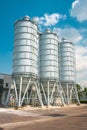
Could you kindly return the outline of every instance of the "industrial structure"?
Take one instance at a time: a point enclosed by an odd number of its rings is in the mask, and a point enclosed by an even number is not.
[[[71,104],[73,100],[76,100],[78,104],[80,104],[76,88],[76,70],[75,55],[75,49],[74,45],[71,41],[66,38],[62,38],[62,40],[59,45],[59,51],[60,57],[59,57],[60,73],[60,79],[59,81],[64,91],[66,98],[66,102],[69,106],[70,102]]]
[[[11,86],[12,82],[11,75],[5,74],[0,73],[0,105],[5,105],[7,98],[8,92],[9,94],[9,89]]]
[[[44,92],[45,101],[46,105],[53,105],[57,104],[57,101],[59,97],[63,106],[64,105],[64,101],[63,92],[60,87],[58,81],[59,83],[59,69],[58,58],[59,60],[58,51],[58,36],[49,29],[47,29],[46,32],[45,32],[40,35],[39,48],[39,52],[40,58],[39,62],[40,66],[39,65],[40,75],[40,79],[41,87],[43,88]]]
[[[15,30],[13,31],[15,32],[14,39],[14,43],[13,64],[13,68],[12,77],[14,89],[15,97],[15,104],[19,107],[23,105],[24,104],[31,104],[44,106],[43,105],[49,106],[52,105],[59,105],[59,101],[61,105],[67,104],[70,104],[73,97],[79,104],[79,101],[75,84],[76,84],[75,79],[75,61],[74,44],[66,39],[64,38],[63,38],[61,43],[59,42],[57,34],[53,33],[50,29],[46,29],[45,33],[40,33],[36,22],[35,19],[31,20],[28,15],[23,17],[25,18],[16,21],[14,25]],[[10,89],[9,91],[8,98],[10,94]]]
[[[33,91],[36,91],[37,93],[38,98],[41,105],[43,105],[41,98],[40,91],[41,90],[37,88],[39,82],[37,81],[39,80],[38,73],[38,59],[39,55],[38,50],[39,52],[38,47],[39,46],[38,39],[39,35],[38,34],[38,29],[36,24],[34,20],[29,20],[31,19],[27,16],[26,15],[23,19],[16,21],[14,26],[15,28],[14,48],[13,61],[13,71],[12,75],[14,87],[15,88],[16,102],[19,105],[17,106],[22,106],[23,103],[28,104],[32,101],[30,99],[35,95]]]

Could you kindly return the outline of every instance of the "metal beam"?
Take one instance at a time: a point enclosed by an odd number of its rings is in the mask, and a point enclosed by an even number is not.
[[[66,98],[64,101],[65,95],[63,89],[60,83],[59,84],[59,91],[62,104],[63,106],[65,103]],[[57,85],[57,87],[58,87],[58,86]]]
[[[47,92],[48,92],[47,99],[48,100],[47,105],[49,106],[50,105],[50,101],[49,94],[50,93],[49,90],[49,82],[48,80]]]
[[[20,77],[20,82],[19,95],[18,105],[20,108],[21,104],[21,97],[22,85],[22,77]]]
[[[47,99],[43,86],[41,82],[41,87],[43,92],[46,104],[47,104]]]
[[[16,99],[16,103],[18,103],[18,96],[17,92],[16,83],[14,79],[13,80],[13,81],[15,92]]]
[[[69,86],[67,82],[66,86],[67,84],[67,105],[69,105]]]
[[[35,83],[35,85],[37,93],[41,106],[43,106],[43,104],[41,95],[40,91],[37,86],[37,83]]]
[[[11,85],[10,85],[7,96],[5,103],[5,105],[8,105],[9,99],[10,97]]]
[[[65,92],[60,82],[60,88],[62,89],[64,100],[65,105],[67,102],[67,98],[65,94]]]
[[[77,101],[78,105],[80,105],[80,103],[77,91],[76,84],[74,84],[74,86],[75,92],[74,90]]]
[[[50,99],[50,103],[51,103],[53,96],[53,94],[55,90],[55,82],[54,84],[51,95]]]
[[[30,83],[31,79],[32,78],[30,78],[27,85],[23,96],[21,102],[21,107],[22,105],[22,104],[24,100],[26,94],[29,88]]]

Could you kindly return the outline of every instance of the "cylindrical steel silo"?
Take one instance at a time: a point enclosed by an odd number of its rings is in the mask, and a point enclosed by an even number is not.
[[[25,74],[30,77],[33,76],[37,77],[38,75],[38,39],[37,30],[37,26],[34,22],[30,20],[28,16],[25,16],[24,18],[17,21],[16,21],[14,26],[15,28],[14,42],[14,46],[13,63],[13,75],[25,75]]]
[[[59,61],[60,65],[60,81],[63,82],[75,82],[75,76],[76,78],[75,73],[76,75],[75,68],[75,51],[74,44],[66,38],[63,38],[60,44],[60,63]]]
[[[73,43],[66,38],[63,38],[59,45],[59,50],[60,54],[59,52],[60,56],[59,61],[60,77],[59,75],[60,79],[60,83],[65,93],[66,100],[65,101],[69,106],[70,102],[71,104],[73,100],[75,102],[77,101],[78,105],[80,103],[79,100],[76,87],[76,71],[75,66],[76,68],[75,59],[75,48]]]
[[[40,39],[40,47],[39,51],[40,57],[40,79],[43,80],[58,80],[59,76],[57,75],[59,74],[58,69],[58,38],[56,34],[51,32],[51,31],[47,29],[45,33],[41,34]]]
[[[53,94],[55,91],[55,83],[57,83],[59,79],[59,75],[58,62],[58,36],[54,33],[49,30],[51,29],[46,29],[46,31],[40,35],[39,48],[40,64],[39,63],[40,68],[39,66],[40,81],[45,92],[43,93],[45,93],[44,96],[45,94],[47,95],[43,97],[45,97],[45,101],[48,106],[51,105],[49,104],[54,102],[51,102],[51,99],[53,99]],[[47,96],[47,101],[46,99]]]

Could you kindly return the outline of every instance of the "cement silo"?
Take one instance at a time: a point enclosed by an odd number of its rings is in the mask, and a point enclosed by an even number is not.
[[[49,106],[51,104],[53,104],[53,94],[57,92],[55,92],[56,90],[56,86],[58,86],[59,77],[59,73],[58,58],[58,37],[55,33],[51,32],[49,28],[44,32],[45,33],[40,34],[40,39],[39,46],[40,46],[39,48],[40,62],[39,61],[40,65],[39,70],[40,78],[41,86],[43,87],[44,91],[43,96],[44,94],[46,104]]]
[[[76,68],[75,53],[75,49],[74,45],[71,41],[66,38],[63,38],[59,45],[59,49],[60,55],[59,61],[60,75],[59,77],[61,85],[62,85],[64,90],[65,90],[65,92],[67,99],[67,103],[68,105],[71,101],[71,97],[73,96],[74,93],[74,99],[75,97],[78,101],[79,103],[77,92],[76,87],[75,83],[76,85],[76,70],[75,66]]]
[[[58,73],[59,75],[58,70],[58,39],[57,35],[53,33],[49,30],[47,29],[45,33],[41,34],[40,39],[40,79],[43,80],[43,79],[46,80],[58,80],[59,76]]]
[[[60,44],[60,63],[61,61],[60,65],[61,63],[60,68],[60,78],[61,82],[75,82],[75,76],[76,78],[75,73],[76,75],[75,68],[75,51],[74,44],[72,42],[65,38],[63,38],[61,43]]]
[[[15,24],[15,31],[14,46],[13,67],[13,75],[20,74],[27,74],[29,76],[33,76],[38,77],[38,63],[37,65],[38,59],[38,45],[37,36],[38,38],[37,33],[37,25],[36,25],[31,21],[30,21],[28,16],[25,16],[22,20],[18,20]]]
[[[14,33],[15,33],[14,38],[14,45],[13,62],[13,71],[12,75],[15,88],[16,99],[19,107],[20,107],[27,98],[27,103],[29,103],[28,98],[29,100],[30,95],[29,90],[31,86],[35,86],[36,83],[37,85],[38,77],[38,49],[39,51],[38,44],[38,37],[39,37],[38,33],[38,29],[36,24],[35,21],[30,19],[29,16],[24,16],[24,18],[16,21],[14,25],[15,30]],[[18,92],[17,90],[18,88]],[[37,86],[36,87],[37,89]]]

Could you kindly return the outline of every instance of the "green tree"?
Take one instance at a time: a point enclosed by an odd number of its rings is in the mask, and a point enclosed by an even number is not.
[[[82,93],[81,86],[78,84],[76,85],[79,98],[80,100],[82,96]]]
[[[84,86],[84,91],[87,91],[87,88],[85,87]]]
[[[87,88],[85,86],[83,91],[85,96],[87,97]]]

